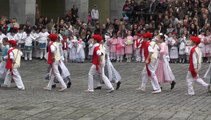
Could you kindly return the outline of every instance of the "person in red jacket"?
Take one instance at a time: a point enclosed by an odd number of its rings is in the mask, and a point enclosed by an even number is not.
[[[94,47],[92,59],[92,65],[89,71],[88,76],[89,76],[88,81],[88,90],[85,91],[88,92],[94,92],[94,90],[93,79],[94,75],[99,74],[101,75],[102,79],[105,84],[109,89],[109,93],[114,91],[114,89],[110,81],[105,75],[104,73],[100,73],[104,71],[102,69],[100,64],[104,62],[101,62],[105,60],[102,60],[106,58],[102,57],[104,55],[100,48],[100,44],[102,40],[102,37],[99,35],[93,35],[94,43]]]
[[[193,46],[190,51],[189,62],[189,70],[187,74],[186,79],[188,86],[188,95],[194,95],[195,93],[193,87],[193,83],[196,82],[200,84],[209,90],[207,91],[210,92],[210,85],[205,82],[200,78],[198,73],[201,67],[202,57],[202,53],[199,47],[197,46],[199,45],[201,41],[199,37],[191,36],[190,38],[192,42]]]

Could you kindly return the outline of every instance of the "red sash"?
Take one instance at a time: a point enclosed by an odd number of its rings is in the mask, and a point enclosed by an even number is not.
[[[5,67],[6,69],[10,69],[11,71],[13,64],[12,58],[11,60],[10,57],[10,53],[16,48],[11,48],[13,49],[8,50],[8,57],[7,62]]]
[[[7,62],[5,67],[8,71],[9,69],[12,77],[13,75],[12,68],[13,64],[13,60],[11,59],[10,58],[10,53],[16,48],[11,48],[13,49],[8,50],[8,57]],[[13,81],[13,76],[12,79]]]
[[[145,42],[143,47],[144,49],[144,53],[145,61],[149,55],[148,47],[150,46],[150,42]],[[148,76],[149,78],[151,75],[151,74],[149,70],[148,65],[149,63],[150,65],[150,59],[149,57],[149,62],[147,65],[146,63],[146,68]]]
[[[68,44],[66,40],[63,40],[62,42],[62,46],[63,50],[67,50],[68,48]]]
[[[48,64],[50,64],[50,65],[54,62],[53,57],[53,53],[51,51],[51,47],[50,49],[51,45],[53,45],[54,42],[51,42],[48,47]]]
[[[99,47],[101,46],[97,46],[94,48],[92,60],[92,64],[96,65],[96,69],[98,72],[100,63],[99,56],[97,55],[97,51],[101,49]]]
[[[136,40],[136,47],[137,49],[140,45],[140,42],[137,38]]]
[[[198,75],[197,74],[195,71],[193,61],[193,53],[195,52],[195,48],[198,46],[195,46],[191,49],[190,54],[189,61],[190,59],[189,64],[189,71],[190,71],[193,78],[194,78]]]
[[[144,45],[146,44],[146,41],[143,41],[140,48],[140,53],[142,56],[142,49],[144,49]]]

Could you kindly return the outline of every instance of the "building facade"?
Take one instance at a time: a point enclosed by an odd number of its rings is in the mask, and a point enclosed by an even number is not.
[[[8,16],[10,20],[12,18],[17,18],[18,22],[20,23],[24,23],[28,21],[32,24],[34,24],[37,15],[45,16],[47,17],[56,19],[56,18],[64,15],[66,11],[70,10],[73,6],[74,5],[78,8],[79,12],[79,17],[80,17],[82,21],[87,21],[88,12],[92,9],[94,5],[96,5],[99,11],[100,15],[100,22],[105,22],[106,18],[114,19],[115,18],[120,18],[122,13],[122,7],[125,1],[126,0],[1,0],[0,3],[0,16]]]

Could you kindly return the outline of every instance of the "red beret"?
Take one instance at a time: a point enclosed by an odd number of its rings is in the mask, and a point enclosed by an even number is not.
[[[97,41],[100,42],[102,41],[102,37],[100,35],[96,34],[95,35],[94,34],[92,38]]]
[[[149,32],[147,32],[143,34],[143,37],[146,38],[152,38],[152,34]]]
[[[58,36],[55,34],[50,34],[48,37],[50,40],[55,42],[56,40],[57,42]]]
[[[10,40],[8,41],[10,45],[11,44],[13,46],[17,46],[17,44],[16,40]]]
[[[198,45],[199,43],[200,45],[201,39],[199,37],[195,36],[191,36],[190,38],[194,43]]]

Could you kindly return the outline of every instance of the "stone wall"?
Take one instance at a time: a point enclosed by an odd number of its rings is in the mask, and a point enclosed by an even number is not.
[[[113,20],[116,18],[119,18],[117,19],[122,18],[122,9],[125,2],[125,0],[110,0],[110,19]]]
[[[10,3],[10,16],[9,14],[10,18],[9,16],[10,20],[12,18],[17,18],[17,21],[21,24],[26,23],[27,19],[33,26],[35,23],[35,8],[36,4],[34,3],[37,1],[33,0],[10,0],[9,5]]]

